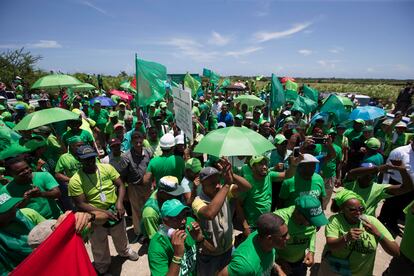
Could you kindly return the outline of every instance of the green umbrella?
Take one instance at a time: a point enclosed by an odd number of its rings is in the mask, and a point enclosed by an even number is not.
[[[236,103],[240,102],[241,104],[245,104],[248,106],[260,106],[265,104],[265,102],[256,96],[252,95],[241,95],[234,99],[235,104]]]
[[[62,74],[53,74],[51,75],[45,76],[39,79],[32,85],[31,89],[57,89],[65,87],[69,87],[83,84],[79,80],[74,77],[68,75]]]
[[[12,129],[17,130],[28,130],[36,128],[41,126],[46,125],[57,122],[69,120],[75,120],[79,118],[79,115],[73,112],[60,108],[49,108],[51,109],[46,109],[34,112],[27,115]]]
[[[227,127],[212,131],[203,138],[195,148],[194,151],[200,153],[206,153],[217,157],[226,156],[250,156],[259,155],[271,150],[275,149],[271,142],[256,132],[244,127]]]
[[[88,83],[82,83],[82,84],[71,87],[74,89],[72,90],[79,91],[88,91],[96,89],[97,88],[93,85]]]

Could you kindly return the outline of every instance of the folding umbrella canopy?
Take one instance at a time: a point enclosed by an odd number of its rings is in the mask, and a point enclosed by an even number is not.
[[[265,104],[265,102],[256,96],[252,95],[241,95],[234,99],[235,104],[236,103],[239,102],[242,104],[246,104],[248,106],[260,106]]]
[[[295,79],[291,77],[282,77],[280,81],[282,84],[283,84],[290,80],[290,81],[295,82]]]
[[[114,89],[108,92],[111,94],[119,97],[122,99],[127,101],[131,101],[133,98],[133,96],[129,94],[124,91],[116,90]]]
[[[247,128],[237,127],[227,127],[212,131],[203,138],[195,148],[194,151],[200,153],[206,153],[217,157],[226,156],[250,156],[259,155],[271,150],[275,149],[271,142],[258,133]]]
[[[57,89],[65,87],[70,87],[83,84],[79,80],[74,77],[68,75],[60,74],[53,74],[51,75],[45,76],[39,79],[32,85],[31,89]]]
[[[385,115],[386,115],[386,113],[384,109],[378,107],[370,106],[361,106],[363,107],[358,107],[352,111],[349,117],[349,119],[353,120],[357,119],[370,120],[374,120]]]
[[[75,120],[79,118],[79,115],[75,113],[62,108],[50,108],[31,113],[25,116],[13,129],[16,130],[28,130],[36,128],[45,125],[62,121],[71,120]]]

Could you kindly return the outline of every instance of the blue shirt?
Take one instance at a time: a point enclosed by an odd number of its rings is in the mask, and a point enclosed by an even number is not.
[[[232,114],[230,113],[232,112],[227,112],[224,116],[221,111],[217,116],[217,120],[220,124],[220,122],[224,122],[228,128],[228,126],[233,126],[234,124],[234,119]]]

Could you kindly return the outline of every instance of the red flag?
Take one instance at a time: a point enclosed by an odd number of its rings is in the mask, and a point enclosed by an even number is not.
[[[134,77],[134,78],[131,82],[130,84],[132,88],[133,87],[135,90],[136,88],[136,77]]]
[[[82,239],[80,236],[75,233],[75,217],[73,213],[70,213],[54,232],[18,266],[12,271],[10,275],[17,276],[33,275],[42,276],[58,275],[71,276],[85,275],[88,276],[97,275],[92,265]]]

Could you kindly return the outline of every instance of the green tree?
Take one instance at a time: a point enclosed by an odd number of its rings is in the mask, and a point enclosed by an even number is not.
[[[35,68],[37,62],[43,58],[38,55],[34,55],[28,51],[23,48],[14,50],[9,50],[0,53],[0,77],[2,82],[6,83],[7,86],[10,87],[12,82],[17,75],[23,78],[25,84],[31,84],[37,79],[46,73],[42,71]]]

